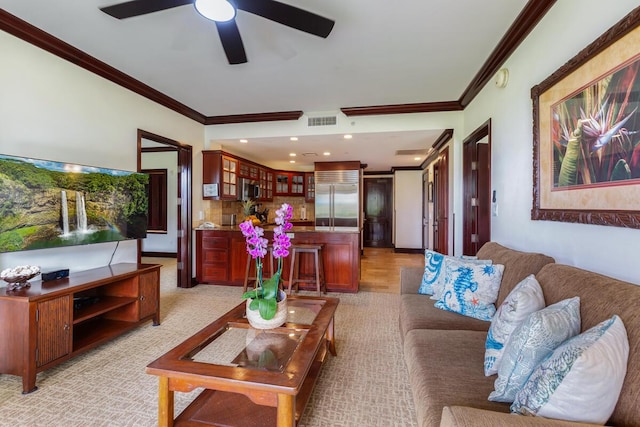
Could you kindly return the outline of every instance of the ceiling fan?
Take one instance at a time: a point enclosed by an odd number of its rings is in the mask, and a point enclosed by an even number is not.
[[[230,64],[237,64],[246,63],[247,59],[240,33],[235,20],[236,11],[239,9],[265,18],[310,34],[325,38],[329,35],[334,25],[334,21],[299,8],[273,0],[131,0],[131,1],[100,8],[105,13],[118,19],[123,19],[155,12],[189,4],[193,4],[198,12],[205,17],[215,22],[225,53]]]

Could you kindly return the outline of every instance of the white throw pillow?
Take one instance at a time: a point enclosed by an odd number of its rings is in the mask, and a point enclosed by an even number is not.
[[[559,345],[567,339],[579,334],[581,326],[579,296],[561,301],[529,315],[512,333],[506,344],[502,360],[498,368],[498,376],[494,384],[495,389],[489,396],[490,401],[513,402],[517,391],[521,389],[537,365]]]
[[[511,410],[516,413],[588,423],[604,424],[614,411],[626,375],[629,346],[626,330],[619,316],[615,316],[568,340],[553,351],[552,355],[541,363],[533,372],[525,385],[516,395]]]
[[[491,322],[486,341],[485,348],[484,371],[486,376],[497,374],[499,365],[504,351],[504,347],[513,331],[516,327],[526,319],[528,315],[545,307],[543,292],[533,273],[524,279],[514,287],[497,310]]]
[[[467,261],[447,259],[445,265],[444,287],[440,299],[435,303],[435,307],[489,322],[495,313],[495,304],[501,283],[504,266],[499,264],[484,265],[480,264],[471,264]]]

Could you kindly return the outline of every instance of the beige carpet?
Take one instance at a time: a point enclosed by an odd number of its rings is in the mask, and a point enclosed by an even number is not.
[[[119,338],[38,375],[38,391],[22,396],[21,378],[0,374],[0,426],[43,426],[85,427],[92,426],[157,426],[157,377],[145,373],[146,365],[215,319],[240,302],[241,288],[200,285],[191,289],[175,288],[175,269],[163,268],[161,274],[161,326],[153,327],[150,322]],[[367,292],[355,294],[329,294],[342,299],[336,314],[336,342],[338,357],[329,356],[299,426],[309,427],[360,426],[416,426],[413,402],[398,334],[398,315],[399,295]],[[197,390],[188,394],[176,392],[176,415],[198,394]]]

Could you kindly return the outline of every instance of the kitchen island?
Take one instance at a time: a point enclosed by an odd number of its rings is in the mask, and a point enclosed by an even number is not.
[[[212,229],[196,228],[196,279],[198,283],[237,286],[243,286],[247,262],[247,256],[245,239],[237,225],[235,226],[220,226]],[[329,229],[321,227],[295,226],[289,233],[293,244],[323,244],[322,253],[326,285],[327,290],[331,292],[357,292],[360,278],[360,236],[358,230],[344,229]],[[300,277],[314,275],[312,254],[304,253],[300,255]],[[288,286],[291,256],[284,259],[283,279]],[[265,230],[265,238],[273,242],[273,225],[262,226]],[[315,290],[315,284],[300,284],[300,289]],[[254,263],[252,259],[250,275],[254,275]],[[265,275],[270,271],[265,258]]]

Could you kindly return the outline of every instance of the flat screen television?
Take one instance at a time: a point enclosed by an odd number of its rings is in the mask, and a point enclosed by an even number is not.
[[[0,155],[0,252],[7,252],[145,238],[147,229],[148,195],[148,178],[147,174],[5,155]]]

